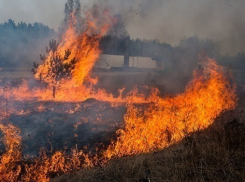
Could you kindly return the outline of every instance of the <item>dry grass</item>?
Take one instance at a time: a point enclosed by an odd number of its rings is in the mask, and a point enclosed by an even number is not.
[[[233,112],[229,112],[218,118],[216,122],[206,130],[197,132],[189,135],[182,142],[161,151],[149,154],[144,154],[137,156],[126,157],[112,160],[106,166],[100,167],[96,167],[92,169],[84,169],[74,174],[62,176],[52,180],[52,182],[124,182],[147,182],[147,176],[149,177],[151,182],[174,181],[245,181],[245,125],[241,121],[241,113],[243,110]],[[240,114],[240,120],[229,120]],[[224,123],[226,119],[231,122]]]

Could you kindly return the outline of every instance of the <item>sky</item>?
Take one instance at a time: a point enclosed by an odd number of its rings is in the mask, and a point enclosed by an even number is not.
[[[29,23],[40,22],[49,26],[52,28],[57,29],[57,28],[60,24],[63,18],[64,6],[67,0],[0,0],[0,21],[1,23],[7,21],[8,19],[12,19],[16,22],[24,21]]]
[[[180,40],[190,36],[196,36],[202,39],[211,38],[220,46],[222,54],[235,54],[242,51],[245,51],[245,0],[81,0],[82,6],[85,9],[96,3],[102,7],[110,8],[115,14],[121,14],[125,23],[127,30],[132,38],[151,39],[157,39],[163,42],[169,43],[174,46],[179,44]],[[64,16],[64,7],[66,0],[0,0],[0,22],[6,21],[10,18],[18,22],[23,21],[28,23],[39,22],[57,30]]]

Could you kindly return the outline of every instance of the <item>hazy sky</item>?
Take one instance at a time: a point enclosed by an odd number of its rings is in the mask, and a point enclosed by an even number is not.
[[[67,0],[0,0],[0,22],[3,22],[11,18],[12,19],[16,22],[22,21],[30,23],[37,22],[41,22],[50,26],[51,27],[56,29],[60,24],[60,23],[63,18],[64,5]]]
[[[82,5],[83,7],[90,6],[96,2],[102,6],[111,8],[116,13],[122,14],[124,20],[128,31],[133,38],[159,39],[160,40],[173,45],[177,45],[182,38],[190,36],[197,36],[200,38],[211,38],[219,44],[223,53],[236,53],[240,51],[245,51],[245,0],[81,0]],[[0,0],[0,22],[3,22],[10,18],[14,19],[16,23],[20,21],[31,22],[41,22],[55,29],[59,26],[63,18],[64,5],[67,0]]]

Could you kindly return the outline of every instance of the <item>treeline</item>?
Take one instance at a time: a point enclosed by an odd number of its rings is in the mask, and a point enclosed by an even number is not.
[[[131,40],[129,36],[123,37],[118,37],[109,35],[105,35],[102,39],[100,44],[104,54],[123,55],[127,52],[132,56],[152,57],[152,58],[157,56],[161,57],[165,56],[170,53],[173,49],[173,48],[170,44],[162,43],[157,40],[148,40],[132,39]]]
[[[25,67],[29,68],[33,65],[30,64],[31,62],[39,60],[39,54],[44,52],[46,46],[49,40],[56,36],[56,32],[52,29],[47,26],[43,25],[42,23],[38,23],[28,24],[24,22],[16,23],[10,18],[7,22],[0,24],[0,67]]]
[[[241,52],[237,54],[238,55],[232,56],[228,55],[220,56],[218,60],[220,64],[221,64],[232,69],[237,70],[245,70],[245,52]]]

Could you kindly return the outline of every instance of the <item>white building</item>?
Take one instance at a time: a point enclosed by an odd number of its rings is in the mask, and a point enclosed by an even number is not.
[[[118,68],[123,68],[124,66],[124,56],[120,55],[114,55],[102,54],[99,59],[96,63],[94,67],[97,68],[105,69]],[[150,57],[129,57],[129,67],[132,68],[150,69],[156,69],[156,61],[151,59]]]
[[[148,69],[156,69],[156,61],[151,59],[150,57],[129,57],[129,67],[141,68]]]

